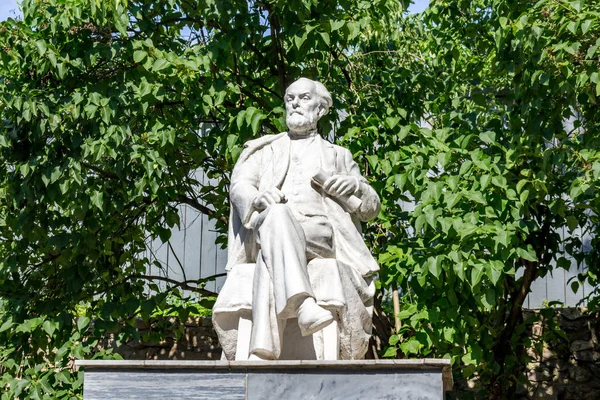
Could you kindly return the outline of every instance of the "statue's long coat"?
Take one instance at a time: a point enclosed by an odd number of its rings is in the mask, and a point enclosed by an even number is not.
[[[281,188],[287,173],[290,160],[290,139],[286,132],[276,135],[270,135],[248,142],[233,171],[230,190],[231,209],[228,244],[228,279],[213,309],[213,321],[226,357],[231,360],[235,358],[237,335],[237,318],[247,312],[252,298],[247,295],[253,284],[252,277],[242,271],[236,271],[256,262],[257,246],[249,223],[258,213],[251,204],[258,193],[273,187]],[[372,306],[374,291],[372,274],[380,269],[364,243],[359,222],[371,219],[378,214],[380,206],[379,197],[363,177],[349,150],[317,137],[321,153],[321,169],[329,173],[356,176],[361,183],[362,192],[358,194],[363,204],[351,214],[342,202],[323,194],[323,199],[329,220],[333,227],[336,258],[345,299],[341,314],[340,359],[360,359],[364,357],[371,333]],[[276,336],[276,326],[271,326],[272,336]]]

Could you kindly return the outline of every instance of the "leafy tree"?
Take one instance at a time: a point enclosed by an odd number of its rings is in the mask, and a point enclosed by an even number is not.
[[[523,319],[523,304],[534,280],[558,268],[571,268],[570,257],[591,267],[582,278],[597,286],[600,164],[597,100],[600,93],[598,73],[598,4],[574,1],[505,2],[499,1],[434,1],[422,16],[404,21],[386,57],[371,57],[366,70],[377,71],[370,76],[375,98],[379,100],[371,114],[358,114],[348,124],[347,140],[352,141],[353,125],[373,133],[374,141],[363,140],[359,146],[365,148],[370,168],[384,200],[383,227],[375,241],[381,245],[382,285],[398,285],[403,289],[402,328],[389,338],[388,354],[449,356],[465,377],[477,377],[483,395],[491,399],[512,398],[517,384],[527,379],[523,371],[531,341],[526,330],[533,321]],[[396,201],[399,197],[417,204],[413,211],[403,212]],[[590,233],[592,251],[583,251],[580,232]],[[571,234],[565,238],[558,233],[564,226]],[[425,127],[413,123],[421,118]]]
[[[323,79],[337,96],[336,107],[356,97],[356,84],[348,81],[347,56],[365,37],[384,38],[390,20],[400,12],[397,2],[345,0],[324,3],[310,0],[278,1],[98,0],[23,0],[23,21],[8,20],[0,25],[0,166],[0,295],[3,301],[0,328],[3,398],[64,398],[81,396],[81,375],[72,371],[73,358],[113,356],[96,350],[96,340],[108,333],[116,333],[119,342],[139,337],[134,320],[139,317],[147,319],[164,306],[167,292],[147,293],[149,259],[143,256],[148,242],[156,237],[167,243],[171,229],[179,223],[177,207],[183,203],[215,218],[222,232],[226,224],[228,175],[244,141],[255,136],[284,130],[283,89],[302,74]],[[194,176],[199,167],[219,183],[201,186]],[[209,295],[200,282],[170,282]],[[182,306],[177,309],[183,319],[190,308]]]
[[[434,1],[423,15],[406,17],[398,1],[336,0],[194,1],[184,0],[24,0],[22,21],[10,20],[0,25],[0,275],[0,332],[3,397],[61,398],[81,396],[81,376],[72,372],[71,360],[82,357],[113,357],[95,349],[95,340],[115,331],[119,341],[136,338],[135,317],[147,319],[167,308],[166,292],[148,293],[146,245],[154,237],[168,242],[171,228],[179,223],[177,205],[186,204],[215,218],[222,233],[226,224],[228,175],[246,139],[285,130],[282,95],[286,86],[301,75],[322,80],[334,95],[334,108],[321,128],[350,149],[381,195],[384,207],[377,221],[367,227],[367,237],[382,266],[379,283],[381,294],[400,288],[402,327],[392,333],[386,301],[377,312],[376,329],[387,357],[430,356],[450,357],[457,373],[477,379],[490,398],[508,398],[521,378],[529,343],[521,307],[533,281],[556,268],[570,268],[566,253],[591,267],[583,278],[598,284],[598,222],[600,163],[598,137],[598,5],[579,1],[543,0],[537,3],[498,0]],[[565,226],[572,232],[587,230],[592,234],[592,251],[583,253],[577,236],[562,238],[557,231]],[[219,183],[201,187],[194,174],[199,167]],[[171,282],[206,295],[201,282]],[[189,306],[174,306],[184,319]],[[569,117],[575,121],[572,129],[563,124]],[[414,210],[404,209],[402,202],[415,204]]]

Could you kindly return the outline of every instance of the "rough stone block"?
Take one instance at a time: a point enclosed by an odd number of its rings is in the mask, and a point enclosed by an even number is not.
[[[572,352],[577,352],[585,350],[593,349],[594,345],[594,343],[590,340],[585,341],[583,340],[576,340],[571,343],[571,344],[570,348]]]
[[[579,361],[592,362],[594,362],[600,360],[600,353],[594,351],[590,349],[588,350],[576,351],[574,355],[575,359]]]

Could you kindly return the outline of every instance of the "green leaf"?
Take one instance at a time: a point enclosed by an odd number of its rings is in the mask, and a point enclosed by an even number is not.
[[[496,239],[495,237],[495,241],[497,244],[501,244],[506,248],[508,248],[508,233],[506,230],[502,229],[498,229]]]
[[[407,175],[405,174],[396,174],[394,177],[394,181],[395,183],[401,191],[404,190],[405,185],[407,181]]]
[[[12,317],[9,317],[0,327],[0,333],[5,331],[13,327],[14,325]]]
[[[529,189],[528,191],[527,189],[522,192],[521,193],[519,198],[521,203],[525,204],[527,200],[529,197]]]
[[[63,79],[65,77],[66,71],[65,63],[58,63],[56,66],[58,72],[59,78]]]
[[[330,22],[331,30],[332,32],[337,30],[341,28],[345,25],[345,21],[343,20],[331,20]]]
[[[580,286],[580,283],[578,281],[574,281],[572,282],[571,283],[571,288],[573,292],[573,293],[577,293]]]
[[[524,179],[523,179],[519,181],[516,186],[517,193],[521,193],[523,187],[527,184],[528,180]]]
[[[231,134],[227,136],[227,148],[230,152],[236,145],[239,137],[237,136],[239,135]]]
[[[36,46],[40,56],[43,56],[46,52],[46,45],[44,40],[40,39],[35,42],[35,44]]]
[[[502,275],[503,270],[503,266],[500,262],[500,265],[497,265],[493,262],[488,264],[485,268],[485,272],[488,277],[493,285],[496,285]]]
[[[400,122],[400,117],[386,117],[385,121],[389,128],[392,129]]]
[[[455,329],[454,328],[450,326],[451,327],[444,327],[443,330],[443,334],[444,340],[450,343],[452,343],[454,340]]]
[[[537,257],[531,245],[527,245],[529,246],[525,249],[526,248],[517,248],[516,251],[517,255],[522,258],[529,261],[534,262],[538,262]]]
[[[170,240],[172,233],[170,229],[166,229],[161,227],[157,227],[158,232],[160,240],[164,243],[166,243]]]
[[[77,330],[81,332],[82,331],[86,329],[89,325],[91,320],[90,319],[89,317],[85,316],[80,316],[77,320]]]
[[[127,37],[128,18],[126,14],[120,14],[122,15],[117,15],[117,16],[114,21],[115,26],[119,32],[123,37]]]
[[[567,270],[569,270],[571,267],[571,263],[567,258],[563,257],[559,257],[557,261],[557,267],[560,268]]]
[[[480,178],[481,190],[485,190],[488,186],[491,180],[491,175],[487,174],[480,176]]]
[[[154,63],[153,62],[152,70],[155,72],[160,71],[166,68],[169,64],[169,62],[165,59],[159,58],[161,59],[156,59]]]
[[[251,129],[254,135],[256,136],[257,132],[258,133],[260,125],[260,123],[264,118],[265,117],[261,114],[257,112],[257,113],[253,115],[251,125]]]
[[[428,269],[432,275],[439,279],[442,269],[442,258],[440,257],[429,257],[428,260]]]
[[[407,341],[403,342],[400,346],[401,351],[405,354],[418,354],[421,347],[421,343],[417,340],[413,338],[411,338]]]
[[[583,22],[581,28],[582,26],[582,33],[585,35],[588,31],[590,28],[593,21],[593,20],[588,19]]]
[[[471,286],[474,287],[480,283],[484,274],[485,270],[482,264],[476,264],[472,267],[471,274]]]
[[[494,176],[492,179],[492,184],[493,184],[498,187],[504,189],[506,189],[507,185],[507,179],[503,176]]]
[[[578,227],[579,226],[579,222],[576,217],[572,216],[567,216],[566,219],[567,225],[568,227],[571,232],[575,231]]]
[[[145,96],[151,93],[152,91],[152,85],[150,84],[146,81],[142,81],[139,87],[139,94],[140,98]]]
[[[383,356],[385,358],[395,358],[397,353],[397,349],[394,347],[389,347],[386,351]]]
[[[377,156],[378,155],[367,155],[366,157],[368,162],[369,162],[370,167],[374,170],[376,170],[378,166],[379,160]]]
[[[410,309],[400,311],[397,315],[397,317],[401,320],[407,319],[408,318],[414,314],[415,314],[416,310],[417,309],[412,308],[408,308]]]
[[[464,161],[461,166],[459,171],[459,175],[463,175],[467,172],[468,172],[472,164],[472,162],[468,160],[466,161]]]
[[[243,110],[239,112],[236,117],[236,123],[238,130],[241,130],[241,128],[245,120],[246,110]]]
[[[70,385],[71,381],[70,376],[70,374],[68,370],[63,370],[55,374],[55,378],[60,382]]]
[[[349,35],[348,40],[352,40],[357,37],[360,33],[361,29],[359,23],[353,22],[349,22],[345,25],[348,29]]]
[[[577,180],[576,179],[573,183],[569,194],[573,201],[575,201],[584,191],[583,185]]]
[[[5,134],[0,133],[0,147],[10,147],[10,143]]]
[[[247,108],[245,115],[245,120],[248,125],[250,125],[252,120],[253,120],[254,115],[259,111],[254,107],[251,106]]]
[[[406,138],[409,134],[411,130],[411,127],[409,126],[403,126],[400,130],[400,132],[398,136],[398,140],[401,141]]]
[[[464,281],[465,277],[465,266],[463,262],[459,262],[454,264],[453,265],[453,269],[457,277],[462,281]]]
[[[38,317],[37,318],[33,318],[25,320],[22,324],[17,325],[16,331],[19,332],[29,333],[34,331],[38,327],[42,324],[42,318]]]
[[[306,32],[302,35],[298,35],[294,36],[293,40],[296,47],[299,51],[301,48],[301,47],[306,40],[307,39],[307,35]]]
[[[91,201],[98,209],[103,210],[103,203],[104,193],[99,191],[94,191],[91,197],[90,198]]]
[[[496,134],[495,132],[491,131],[487,131],[482,133],[479,135],[480,138],[483,142],[488,144],[493,143],[495,142]]]
[[[43,326],[44,331],[51,337],[53,336],[53,334],[58,326],[59,325],[55,322],[46,320],[47,321],[44,321],[42,326]]]
[[[147,54],[145,51],[140,50],[136,50],[133,55],[133,58],[136,63],[140,63],[146,58]]]

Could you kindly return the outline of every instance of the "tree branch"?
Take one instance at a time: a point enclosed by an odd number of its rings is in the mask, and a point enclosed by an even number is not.
[[[189,206],[206,215],[210,216],[214,215],[215,211],[210,209],[197,201],[197,200],[189,198],[180,194],[177,199],[177,201],[182,204],[185,204]],[[228,218],[222,217],[218,219],[225,224],[229,223],[228,222]]]
[[[135,275],[131,275],[130,278],[144,279],[150,281],[163,281],[174,285],[182,289],[191,291],[202,294],[203,296],[212,297],[216,297],[217,293],[195,286],[191,286],[190,283],[197,283],[197,280],[191,280],[179,281],[169,278],[160,276],[152,275],[147,275],[137,274]],[[222,274],[213,275],[211,278],[215,278],[223,276],[226,276],[226,272]]]
[[[114,172],[107,171],[93,165],[85,162],[81,162],[81,165],[86,168],[106,178],[116,180],[121,180],[121,179],[118,175],[113,173]]]

